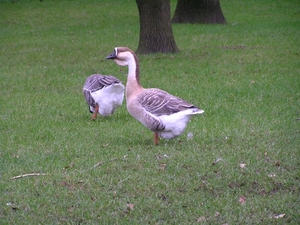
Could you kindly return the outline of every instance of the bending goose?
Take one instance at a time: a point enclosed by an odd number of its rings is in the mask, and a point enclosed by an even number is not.
[[[96,119],[98,113],[103,116],[107,116],[114,113],[118,106],[122,105],[124,97],[124,92],[125,88],[123,84],[119,80],[113,76],[103,75],[99,74],[95,74],[88,77],[85,82],[83,88],[83,94],[87,103],[89,107],[89,112],[93,113],[92,120]]]
[[[166,139],[174,138],[182,134],[192,116],[196,114],[202,114],[204,111],[198,108],[192,104],[178,97],[172,95],[162,90],[155,88],[146,89],[141,86],[140,81],[140,75],[139,62],[137,57],[133,51],[126,47],[116,47],[111,55],[107,56],[107,59],[113,59],[119,66],[128,66],[128,74],[126,88],[125,92],[128,112],[136,119],[149,129],[154,132],[154,144],[157,145],[159,140],[159,136]]]

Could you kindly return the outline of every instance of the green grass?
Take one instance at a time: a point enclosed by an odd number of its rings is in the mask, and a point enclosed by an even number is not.
[[[205,110],[205,116],[194,117],[182,136],[173,140],[161,140],[159,146],[154,146],[152,133],[127,114],[125,103],[113,116],[90,121],[91,116],[81,92],[86,77],[93,73],[112,74],[125,83],[127,70],[105,59],[115,46],[128,46],[136,51],[139,37],[139,19],[135,1],[108,0],[94,1],[55,1],[19,0],[13,2],[0,0],[0,106],[0,224],[299,224],[299,210],[300,82],[300,6],[297,0],[285,1],[221,1],[223,12],[229,25],[173,25],[173,30],[180,52],[176,54],[140,55],[141,81],[144,87],[158,87],[187,100]],[[47,175],[11,180],[12,177],[33,172]],[[240,196],[247,197],[244,205],[239,202]],[[193,139],[186,138],[189,132],[193,133]],[[176,1],[172,0],[172,10],[175,10]],[[285,214],[283,218],[273,218],[280,214]],[[132,211],[127,204],[135,204]],[[241,163],[246,164],[246,168],[239,168]],[[103,164],[94,167],[99,161]]]

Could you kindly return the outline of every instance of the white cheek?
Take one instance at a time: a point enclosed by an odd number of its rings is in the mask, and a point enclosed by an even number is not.
[[[114,60],[118,65],[123,66],[127,66],[127,62],[126,61],[122,61],[117,59]]]

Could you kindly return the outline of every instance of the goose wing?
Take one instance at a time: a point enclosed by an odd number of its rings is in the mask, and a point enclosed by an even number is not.
[[[84,85],[84,89],[89,90],[87,91],[93,92],[102,89],[102,88],[110,85],[116,83],[121,83],[118,79],[113,76],[105,75],[106,76],[99,74],[96,74],[89,76],[86,80]]]
[[[196,108],[194,105],[178,97],[172,95],[166,92],[159,89],[151,88],[153,89],[147,89],[142,93],[140,95],[138,99],[138,101],[146,111],[156,116],[167,115],[169,115],[192,108]]]
[[[92,93],[101,89],[105,87],[110,85],[115,84],[121,83],[118,79],[113,76],[107,75],[95,74],[90,76],[86,79],[83,89],[83,94],[88,104],[93,107],[96,107],[96,103],[94,99],[91,94]]]

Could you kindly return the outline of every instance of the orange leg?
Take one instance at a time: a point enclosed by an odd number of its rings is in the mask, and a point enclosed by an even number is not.
[[[94,111],[92,118],[92,120],[94,120],[98,117],[97,116],[99,109],[99,105],[97,104]]]
[[[158,133],[155,133],[154,131],[154,144],[157,145],[158,145],[159,139]]]

